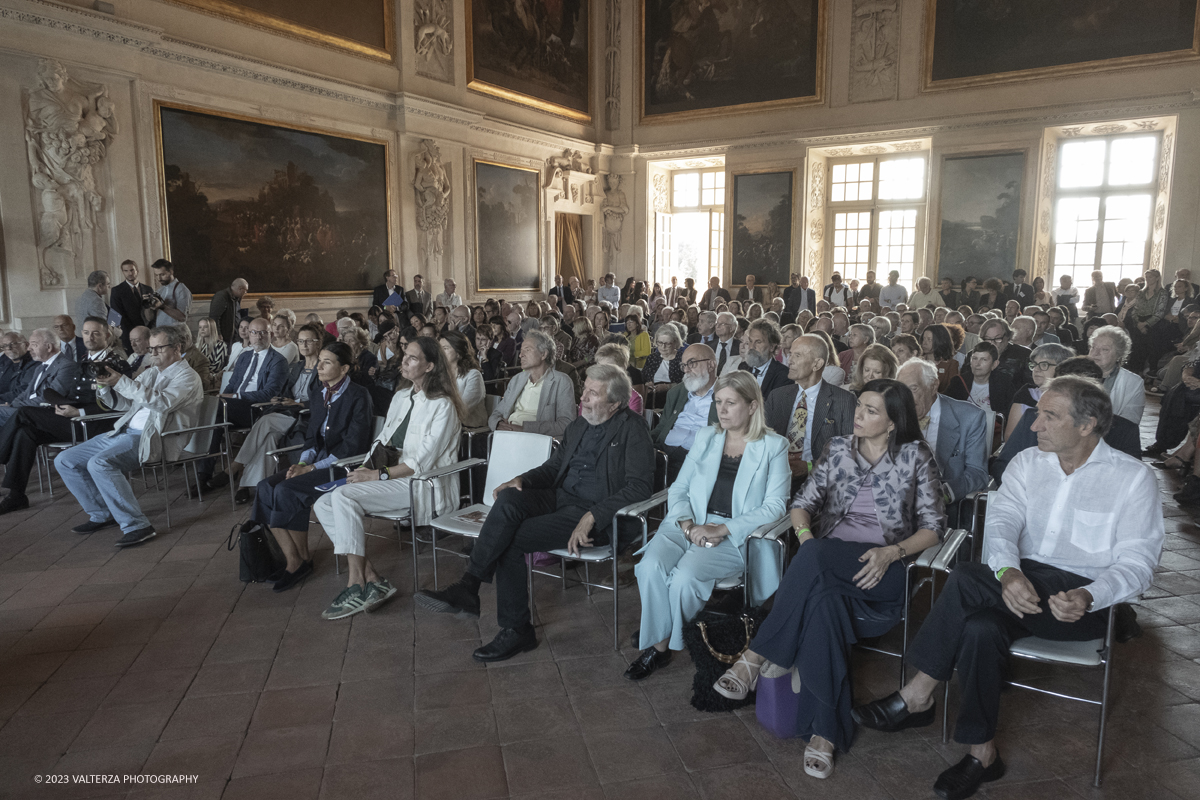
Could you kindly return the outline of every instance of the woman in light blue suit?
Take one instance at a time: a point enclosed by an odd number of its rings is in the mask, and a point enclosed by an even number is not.
[[[668,495],[668,512],[654,537],[641,552],[643,557],[635,569],[642,602],[640,645],[643,651],[624,674],[631,680],[642,680],[670,660],[672,651],[683,649],[682,626],[701,610],[719,580],[744,572],[747,537],[753,530],[784,516],[791,477],[787,459],[787,440],[766,428],[761,391],[750,371],[734,371],[715,382],[714,400],[719,424],[700,431]],[[760,569],[755,558],[755,603],[776,591],[778,566]]]

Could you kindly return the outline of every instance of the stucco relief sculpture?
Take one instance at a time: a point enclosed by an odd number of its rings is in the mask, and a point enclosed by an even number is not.
[[[416,0],[414,11],[414,47],[417,58],[417,74],[453,83],[453,61],[451,57],[453,49],[453,14],[449,0]]]
[[[605,85],[606,89],[605,106],[605,115],[607,130],[617,130],[620,124],[620,0],[608,0],[606,7]]]
[[[611,174],[605,177],[605,198],[601,207],[603,218],[603,249],[606,255],[609,271],[615,270],[617,255],[621,250],[622,229],[624,220],[630,209],[625,194],[622,189],[622,176],[618,174]]]
[[[95,253],[87,254],[87,248],[95,246],[93,232],[105,200],[97,184],[95,169],[104,159],[107,149],[118,129],[107,87],[71,79],[62,63],[47,59],[40,62],[38,69],[39,87],[28,92],[25,122],[25,136],[34,189],[37,195],[39,268],[42,288],[56,287],[93,269],[97,260]]]
[[[422,268],[426,274],[441,274],[441,260],[446,229],[448,225],[450,208],[449,202],[451,190],[450,181],[440,157],[440,148],[429,138],[420,141],[421,149],[414,157],[414,175],[412,183],[416,198],[416,223],[421,233],[419,245]]]
[[[853,7],[853,18],[849,96],[852,103],[895,98],[897,89],[897,66],[899,47],[899,13],[897,0],[855,0]]]

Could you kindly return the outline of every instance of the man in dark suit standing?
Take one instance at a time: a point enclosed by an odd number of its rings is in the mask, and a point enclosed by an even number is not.
[[[809,281],[807,276],[792,275],[792,285],[784,290],[785,309],[781,318],[784,324],[794,323],[800,311],[807,310],[815,314],[815,291],[809,287]]]
[[[374,287],[372,297],[372,305],[378,306],[382,307],[390,296],[394,294],[399,294],[402,301],[404,300],[404,291],[403,286],[399,284],[397,271],[388,269],[383,275],[384,284]]]
[[[233,343],[240,321],[240,310],[241,300],[248,291],[248,282],[241,277],[233,281],[230,286],[215,293],[210,303],[209,317],[215,321],[220,336],[228,346]]]
[[[410,313],[423,315],[431,312],[431,298],[430,294],[423,286],[423,276],[419,274],[413,276],[413,289],[407,292],[405,296],[409,306]]]
[[[756,286],[756,277],[752,274],[747,274],[745,278],[745,286],[738,291],[737,299],[738,301],[762,304],[763,300],[762,288]]]
[[[496,580],[498,634],[489,644],[475,650],[472,657],[479,662],[501,661],[539,646],[532,622],[527,588],[526,553],[565,548],[574,555],[597,545],[618,544],[612,518],[618,509],[651,496],[655,467],[654,451],[644,420],[626,407],[633,387],[625,371],[611,365],[593,365],[587,372],[581,414],[565,429],[562,446],[542,465],[498,487],[494,493],[495,502],[480,531],[463,578],[443,591],[421,591],[414,597],[416,604],[431,611],[480,615],[479,589],[482,583]]]
[[[563,280],[561,275],[555,275],[555,285],[548,291],[548,296],[556,298],[554,302],[561,314],[565,305],[569,305],[573,303],[575,299],[574,295],[570,287],[564,284]]]
[[[1025,283],[1027,275],[1026,271],[1022,269],[1016,269],[1013,274],[1013,283],[1010,289],[1009,294],[1010,299],[1016,300],[1022,309],[1033,304],[1035,295],[1032,285]]]
[[[110,289],[110,308],[121,315],[121,341],[127,353],[131,348],[129,334],[134,328],[146,324],[146,314],[141,298],[152,293],[151,287],[138,281],[138,265],[133,260],[126,260],[119,266],[125,280]]]
[[[793,479],[793,492],[800,487],[832,437],[852,435],[856,398],[852,393],[823,381],[821,375],[827,364],[827,346],[822,338],[811,335],[801,335],[793,341],[789,357],[788,378],[793,382],[771,393],[765,402],[764,411],[768,427],[789,441],[788,457]]]
[[[720,288],[720,279],[715,276],[711,278],[709,283],[710,287],[703,295],[700,303],[701,310],[715,310],[717,305],[723,301],[728,303],[731,298],[727,290]]]
[[[746,334],[747,347],[742,349],[739,369],[751,372],[758,383],[765,400],[774,390],[789,385],[788,368],[774,358],[781,344],[781,335],[778,327],[768,320],[760,319],[751,323]]]

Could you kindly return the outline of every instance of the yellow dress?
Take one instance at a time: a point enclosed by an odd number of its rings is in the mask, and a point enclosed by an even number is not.
[[[645,330],[633,337],[627,334],[629,341],[631,353],[631,365],[640,370],[644,367],[646,360],[652,351],[651,339],[649,335]]]

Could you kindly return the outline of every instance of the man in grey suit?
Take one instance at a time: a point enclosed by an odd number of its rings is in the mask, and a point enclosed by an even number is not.
[[[556,343],[549,335],[539,330],[526,331],[520,350],[519,360],[523,371],[510,380],[503,398],[498,402],[489,419],[489,427],[493,430],[522,431],[560,437],[578,414],[571,378],[555,369]]]
[[[969,403],[938,394],[938,375],[936,366],[926,360],[913,358],[904,364],[896,377],[913,392],[917,412],[926,441],[934,452],[939,467],[948,514],[954,510],[951,504],[972,493],[986,488],[989,480],[986,446],[986,415],[982,410]]]
[[[823,381],[822,372],[827,365],[827,346],[822,338],[807,333],[793,340],[790,352],[788,374],[793,384],[775,389],[765,401],[764,410],[767,426],[789,441],[788,456],[793,478],[793,492],[803,483],[812,468],[813,462],[820,458],[831,437],[852,435],[856,398],[852,393]]]
[[[4,424],[20,407],[41,405],[44,401],[44,394],[47,389],[52,389],[64,396],[71,396],[81,372],[79,362],[61,355],[58,337],[48,329],[36,329],[29,335],[29,351],[34,361],[39,362],[30,383],[8,404],[0,407],[0,425]]]

